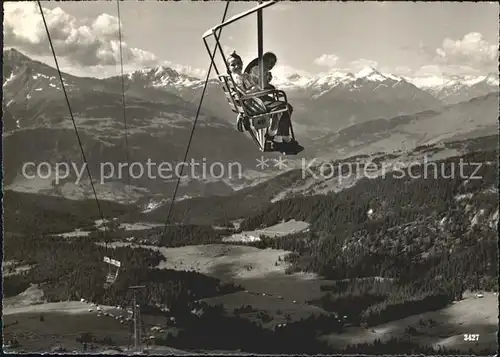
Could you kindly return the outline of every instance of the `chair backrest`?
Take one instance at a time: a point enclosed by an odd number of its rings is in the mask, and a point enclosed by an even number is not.
[[[238,89],[235,87],[234,83],[231,78],[227,75],[219,75],[219,78],[221,85],[231,109],[234,113],[245,114],[245,112],[242,106],[240,98]]]

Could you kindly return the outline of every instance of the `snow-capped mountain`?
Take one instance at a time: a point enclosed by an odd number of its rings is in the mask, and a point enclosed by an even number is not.
[[[315,75],[295,73],[289,74],[278,73],[273,75],[273,84],[280,89],[286,90],[290,98],[294,100],[297,107],[301,107],[304,100],[317,101],[324,97],[326,101],[332,99],[339,100],[348,98],[357,102],[365,103],[363,96],[377,97],[387,103],[388,95],[398,102],[398,109],[388,116],[435,108],[441,105],[460,102],[498,90],[498,76],[492,73],[487,76],[478,76],[450,77],[446,76],[420,77],[410,78],[382,72],[370,67],[366,67],[356,73],[336,70]],[[141,69],[127,75],[127,82],[129,87],[153,88],[160,89],[179,95],[184,99],[193,102],[199,100],[203,86],[203,79],[180,73],[168,67],[161,67]],[[225,102],[224,98],[220,96],[220,90],[216,79],[211,79],[208,88],[206,106],[209,108],[213,107],[220,111]],[[232,114],[228,112],[222,115],[233,121]],[[119,80],[118,76],[108,80]]]
[[[341,75],[341,73],[335,72],[331,75],[325,77],[321,77],[312,84],[313,87],[324,89],[317,95],[315,95],[315,100],[333,93],[339,94],[341,90],[346,92],[359,94],[369,92],[373,95],[379,95],[380,93],[389,91],[391,95],[396,95],[403,90],[414,92],[430,99],[427,95],[423,94],[420,89],[400,77],[389,74],[383,74],[375,69],[370,67],[366,67],[356,74],[348,73]],[[325,84],[325,78],[327,81]]]
[[[294,109],[295,132],[307,137],[313,137],[325,131],[336,131],[349,126],[381,118],[388,118],[430,110],[434,110],[444,105],[468,100],[474,97],[479,97],[498,90],[498,79],[495,75],[472,77],[446,77],[410,78],[381,72],[371,67],[366,67],[356,73],[336,70],[315,75],[300,73],[283,74],[276,70],[272,82],[275,86],[286,91],[288,98]],[[166,67],[158,67],[135,71],[127,76],[127,87],[139,89],[153,88],[175,94],[194,104],[200,100],[204,80],[183,74]],[[235,119],[218,84],[216,79],[211,79],[203,103],[203,110],[233,123]]]
[[[332,72],[311,77],[306,80],[303,76],[290,76],[287,80],[287,93],[293,106],[297,109],[296,120],[304,124],[317,125],[335,131],[351,125],[381,118],[389,118],[404,114],[409,114],[440,107],[442,103],[431,95],[401,77],[390,74],[382,73],[371,67],[367,67],[356,73],[342,72]],[[275,85],[280,86],[278,79]]]
[[[389,142],[398,147],[397,136],[404,135],[409,147],[420,141],[439,140],[432,135],[448,137],[455,132],[466,135],[491,131],[492,122],[496,123],[496,97],[491,96],[448,110],[442,115],[442,102],[408,79],[381,72],[370,67],[356,73],[332,72],[315,76],[296,74],[274,77],[273,82],[277,87],[285,89],[293,108],[294,133],[310,155],[315,155],[315,150],[337,154],[344,148],[353,148],[360,152],[377,144],[377,150],[383,150]],[[13,183],[24,161],[70,161],[80,157],[56,68],[35,61],[15,50],[4,51],[3,106],[4,148],[10,154],[5,156],[6,182]],[[127,120],[130,135],[131,159],[163,161],[167,159],[176,160],[182,157],[189,137],[205,80],[180,73],[168,67],[163,66],[135,71],[125,77]],[[123,124],[122,77],[114,77],[103,79],[77,77],[63,73],[65,86],[84,146],[89,150],[88,159],[95,165],[102,160],[116,163],[123,159]],[[212,79],[205,94],[202,110],[190,153],[194,157],[205,157],[222,162],[236,161],[255,166],[255,156],[260,154],[248,136],[237,132],[234,125],[235,119],[217,82]],[[469,78],[469,88],[475,88],[484,83],[489,86],[499,82],[493,75],[474,82]],[[164,190],[161,181],[139,182],[138,186]],[[189,188],[203,191],[208,185]],[[220,188],[209,188],[212,193]]]
[[[402,77],[380,72],[371,67],[367,67],[355,74],[347,72],[338,71],[306,76],[296,73],[283,76],[275,76],[272,83],[281,89],[305,90],[309,89],[317,98],[321,92],[329,90],[336,86],[352,84],[354,89],[360,87],[360,82],[364,81],[368,83],[389,83],[394,84],[406,81]],[[198,89],[204,84],[202,79],[180,73],[168,67],[162,66],[152,68],[148,68],[137,70],[127,75],[127,80],[137,84],[169,90],[183,91],[188,88],[193,89]],[[211,79],[210,84],[217,84],[216,79]]]
[[[299,73],[284,75],[276,71],[272,83],[286,91],[290,102],[294,108],[294,121],[297,133],[313,137],[319,132],[336,131],[349,126],[381,118],[388,118],[438,108],[445,104],[463,101],[498,90],[498,77],[493,74],[477,77],[443,77],[409,78],[381,72],[371,67],[367,67],[356,73],[336,71],[314,75]],[[199,102],[205,80],[184,74],[165,66],[137,70],[126,75],[125,82],[127,96],[136,96],[150,100],[183,106],[187,103],[195,105]],[[61,91],[56,69],[34,61],[14,50],[4,51],[6,62],[16,64],[16,76],[8,63],[4,67],[4,88],[8,94],[5,104],[7,108],[23,98],[35,105],[38,97],[43,97],[49,92],[57,93]],[[236,116],[231,111],[216,79],[211,79],[205,94],[202,112],[219,117],[233,125]],[[68,90],[81,91],[86,88],[121,94],[121,77],[117,76],[100,80],[92,78],[81,78],[64,74]],[[22,127],[22,123],[16,121],[15,127]]]
[[[135,88],[153,88],[165,90],[175,94],[185,94],[189,91],[204,85],[201,79],[183,74],[167,66],[159,66],[157,67],[149,67],[126,74],[125,82],[129,87],[131,86]],[[121,81],[121,77],[117,76],[106,79],[109,81]]]
[[[347,85],[352,84],[358,80],[364,80],[368,82],[377,82],[381,83],[389,81],[399,82],[405,79],[400,77],[385,73],[384,74],[371,67],[366,67],[357,73],[353,73],[342,71],[333,71],[325,73],[321,73],[316,75],[303,75],[295,73],[284,76],[273,78],[273,84],[280,88],[292,89],[309,88],[321,92],[332,88],[339,85]]]
[[[487,75],[471,76],[433,76],[409,78],[407,79],[417,86],[427,91],[437,98],[441,100],[446,104],[452,104],[468,100],[477,97],[482,96],[495,91],[499,91],[499,75],[491,72]]]
[[[351,91],[369,88],[375,91],[385,86],[406,85],[410,84],[429,93],[434,97],[446,104],[453,104],[491,93],[499,90],[499,73],[491,73],[487,75],[449,76],[443,74],[439,76],[415,77],[399,76],[388,73],[383,73],[371,67],[366,67],[356,73],[333,71],[316,75],[303,75],[296,73],[273,78],[273,82],[277,87],[289,90],[308,90],[317,99],[334,88],[341,86],[345,88],[349,86]],[[379,88],[376,84],[380,84]]]
[[[433,95],[436,99],[455,102],[463,101],[498,90],[499,83],[497,74],[491,73],[486,76],[443,76],[413,77],[399,76],[389,73],[383,73],[371,67],[366,67],[356,73],[352,73],[338,70],[314,75],[307,75],[296,73],[281,75],[274,75],[273,84],[278,87],[285,90],[301,90],[317,98],[336,87],[340,86],[347,87],[352,91],[359,90],[368,84],[372,84],[369,89],[376,90],[385,86],[406,85],[410,84]],[[186,75],[164,66],[153,68],[147,68],[128,74],[128,80],[135,82],[143,82],[145,86],[150,86],[186,93],[187,89],[200,89],[204,83],[202,79]],[[210,83],[216,85],[217,81],[213,78]]]
[[[169,67],[163,66],[157,66],[137,70],[127,74],[124,81],[127,93],[148,93],[148,98],[161,101],[164,100],[165,93],[174,95],[194,105],[198,105],[204,84],[204,79],[197,78],[177,71]],[[205,94],[205,102],[216,103],[217,110],[211,111],[204,105],[203,111],[219,117],[221,117],[232,123],[234,119],[231,111],[224,110],[227,105],[224,96],[221,96],[221,89],[216,79],[211,79],[208,86],[208,90]],[[108,78],[104,79],[105,82],[121,84],[122,78],[118,76]]]
[[[393,117],[397,115],[416,112],[441,106],[441,102],[401,77],[383,73],[368,67],[355,74],[341,71],[311,76],[296,74],[273,78],[273,83],[277,87],[287,91],[287,95],[294,108],[294,121],[298,128],[298,132],[314,130],[336,130],[349,125],[383,117]],[[203,80],[194,78],[163,67],[135,71],[127,76],[128,88],[150,88],[161,89],[180,96],[184,99],[193,103],[199,101],[203,86]],[[204,107],[207,112],[220,116],[233,123],[235,114],[230,111],[217,81],[213,78],[210,82],[204,98]]]
[[[190,87],[194,85],[198,85],[201,80],[198,78],[192,77],[182,74],[171,68],[164,66],[157,67],[150,67],[133,72],[128,74],[127,78],[132,81],[144,81],[150,85],[154,87],[171,86],[179,86]]]
[[[4,180],[5,185],[19,185],[23,190],[26,184],[20,173],[24,162],[80,163],[81,156],[68,109],[56,69],[40,62],[34,61],[15,50],[4,51],[3,106],[3,138],[4,150],[9,154],[4,156],[5,175]],[[175,163],[183,157],[196,113],[196,106],[177,95],[151,87],[141,89],[129,87],[126,93],[127,133],[130,162]],[[121,81],[77,77],[62,73],[72,112],[91,171],[95,175],[100,172],[100,163],[111,163],[116,169],[125,159],[123,109]],[[244,167],[254,168],[255,155],[259,153],[249,137],[236,131],[233,124],[214,116],[210,117],[202,112],[190,148],[189,156],[197,162],[206,161],[208,166],[212,162],[239,162]],[[131,182],[139,193],[149,189],[153,195],[158,191],[163,193],[175,184],[175,180],[166,181],[154,173],[155,179],[149,179],[145,175]],[[205,183],[195,179],[183,186],[182,190],[192,195],[208,192],[226,193],[233,190],[223,181]],[[46,179],[40,187],[51,194],[59,192],[74,194],[88,194],[85,177],[79,186],[71,183],[54,186]],[[110,179],[100,186],[104,194],[123,191],[121,184]],[[118,176],[118,168],[113,172]]]
[[[33,119],[39,112],[43,112],[48,102],[48,98],[54,98],[56,97],[64,99],[61,85],[57,70],[40,62],[34,61],[14,49],[3,51],[4,56],[3,67],[3,100],[4,116],[3,120],[4,130],[18,129],[30,126]],[[85,79],[75,77],[65,74],[63,78],[67,92],[73,92],[81,90],[87,85]],[[46,119],[40,114],[37,119],[41,123]],[[57,107],[63,106],[54,106],[50,109],[57,113]],[[22,110],[23,115],[15,115]],[[58,102],[63,103],[63,99]]]

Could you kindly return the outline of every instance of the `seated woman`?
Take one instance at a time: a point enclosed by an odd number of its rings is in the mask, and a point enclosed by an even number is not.
[[[263,109],[256,101],[251,101],[254,103],[245,103],[249,111],[254,115],[263,114],[271,110],[277,110],[285,108],[286,105],[288,110],[273,116],[270,127],[268,130],[268,136],[273,142],[275,147],[279,146],[283,143],[291,143],[292,141],[290,134],[291,120],[291,115],[292,109],[290,105],[276,100],[270,96],[259,97],[265,106]],[[243,63],[241,57],[234,52],[228,57],[228,66],[235,83],[242,92],[246,94],[250,94],[260,91],[260,87],[256,82],[255,77],[248,73],[242,73]]]

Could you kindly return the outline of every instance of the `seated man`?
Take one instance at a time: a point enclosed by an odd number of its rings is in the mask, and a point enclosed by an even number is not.
[[[271,70],[275,65],[277,61],[277,58],[275,54],[271,52],[267,52],[263,55],[264,73],[265,82],[264,87],[266,89],[275,89],[275,87],[269,83],[272,81],[272,75]],[[259,63],[259,59],[256,58],[250,62],[245,69],[244,73],[251,75],[256,83],[259,83],[260,77]]]
[[[237,86],[246,94],[250,94],[253,92],[261,91],[258,85],[258,78],[248,73],[242,73],[243,63],[240,56],[233,52],[228,59],[229,68]],[[292,107],[288,104],[288,111],[273,116],[271,125],[268,131],[268,136],[273,139],[275,146],[280,146],[281,142],[290,143],[291,141],[290,132]],[[276,100],[269,96],[260,97],[267,109],[272,110],[281,109],[286,104]],[[274,66],[275,58],[274,53],[264,58],[264,63],[265,69],[270,69]],[[256,108],[254,103],[249,109],[255,114],[262,114],[264,110]],[[249,65],[247,69],[251,66]]]

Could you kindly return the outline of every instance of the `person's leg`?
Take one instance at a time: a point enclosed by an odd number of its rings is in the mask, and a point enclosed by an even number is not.
[[[291,126],[290,116],[288,112],[284,112],[280,119],[278,129],[277,135],[281,136],[282,137],[282,141],[286,142],[290,142],[291,141],[290,132],[290,124]]]
[[[292,126],[291,119],[293,111],[293,107],[289,104],[287,104],[288,106],[288,119],[287,124],[286,122],[287,127],[285,130],[287,137],[283,139],[287,142],[291,142],[292,140],[291,134],[292,130]]]
[[[281,123],[281,118],[286,112],[284,113],[279,113],[272,116],[271,122],[268,131],[268,135],[272,138],[276,136],[279,129],[280,121]],[[263,98],[265,104],[268,111],[274,111],[279,110],[284,108],[285,104],[281,102],[275,100],[271,97],[268,96]]]
[[[277,133],[278,132],[281,114],[280,112],[279,114],[272,115],[270,126],[268,130],[268,134],[270,137],[274,137]]]

